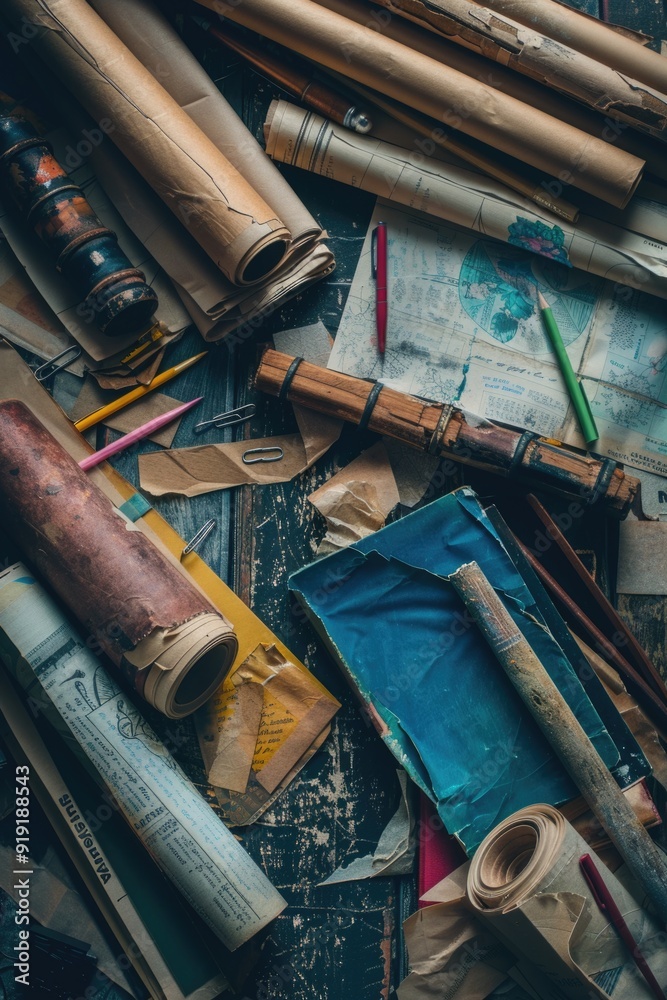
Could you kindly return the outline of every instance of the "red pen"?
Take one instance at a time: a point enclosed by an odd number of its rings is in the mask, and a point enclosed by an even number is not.
[[[387,311],[387,231],[385,222],[379,222],[372,235],[372,271],[376,286],[376,317],[377,345],[379,353],[384,354],[386,343]]]
[[[590,887],[594,898],[601,912],[605,914],[620,936],[656,998],[660,1000],[667,1000],[664,993],[648,965],[610,892],[590,856],[586,854],[580,857],[580,866],[582,873]]]

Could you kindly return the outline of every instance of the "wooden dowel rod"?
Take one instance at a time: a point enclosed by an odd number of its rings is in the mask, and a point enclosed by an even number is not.
[[[662,922],[667,924],[667,859],[647,833],[562,695],[502,603],[478,564],[471,562],[460,567],[449,579],[477,624],[509,679],[629,868],[653,903]]]

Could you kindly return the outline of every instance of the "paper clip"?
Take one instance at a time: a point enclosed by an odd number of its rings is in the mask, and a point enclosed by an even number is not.
[[[218,415],[206,421],[201,422],[195,425],[193,429],[195,433],[200,433],[205,430],[212,427],[221,428],[238,425],[252,418],[256,412],[256,408],[255,404],[248,404]]]
[[[185,546],[182,551],[181,556],[182,557],[195,550],[208,536],[214,529],[216,525],[216,519],[210,519],[200,528],[189,542]]]
[[[43,382],[57,372],[67,367],[77,359],[82,353],[81,347],[77,345],[72,345],[63,351],[37,368],[34,372],[35,377],[38,381]],[[71,355],[67,360],[61,361],[67,355]],[[60,364],[55,363],[61,360]]]
[[[282,448],[278,446],[271,446],[269,447],[260,447],[247,450],[242,455],[242,460],[244,464],[254,464],[262,462],[266,463],[279,461],[285,456]],[[277,453],[270,457],[247,458],[251,455],[268,455],[268,453]]]

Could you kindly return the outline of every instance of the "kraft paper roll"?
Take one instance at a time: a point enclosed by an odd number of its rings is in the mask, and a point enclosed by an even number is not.
[[[496,63],[492,65],[489,60],[409,21],[392,15],[363,0],[316,0],[320,5],[361,24],[371,25],[380,33],[469,76],[481,80],[492,87],[604,141],[607,155],[610,147],[616,146],[645,161],[647,171],[667,181],[667,163],[663,145],[660,141],[607,119],[591,109],[529,78]],[[614,204],[613,195],[608,199],[606,191],[597,192],[597,197]]]
[[[191,713],[213,694],[232,663],[238,646],[231,624],[168,562],[151,542],[124,518],[24,404],[17,400],[0,401],[0,515],[3,527],[19,545],[32,567],[50,586],[90,635],[91,648],[103,650],[143,697],[170,718],[179,718]]]
[[[641,175],[644,162],[584,133],[413,50],[364,25],[358,24],[309,0],[245,0],[236,7],[217,0],[206,0],[203,5],[280,43],[317,62],[377,90],[544,171],[595,195],[606,190],[609,200],[620,206],[626,203]]]
[[[467,893],[473,911],[511,951],[539,968],[555,988],[554,997],[566,997],[570,1000],[588,1000],[593,996],[605,998],[613,994],[614,1000],[642,1000],[653,996],[607,916],[601,912],[580,869],[579,857],[589,854],[655,975],[663,987],[667,981],[667,952],[664,946],[665,934],[658,921],[647,913],[557,810],[543,803],[518,811],[497,826],[484,840],[471,860],[467,881]]]
[[[616,69],[515,20],[472,0],[377,0],[385,7],[465,47],[559,91],[595,109],[664,141],[667,137],[667,99],[663,93],[620,72]]]
[[[535,29],[557,40],[662,92],[667,94],[667,64],[663,56],[645,46],[647,37],[629,29],[607,24],[566,4],[552,0],[485,0],[486,6]]]
[[[31,43],[96,120],[111,119],[110,136],[231,282],[245,286],[262,280],[282,263],[290,240],[289,230],[270,207],[84,0],[6,0],[4,10],[18,27],[31,33]]]
[[[238,115],[220,92],[212,79],[162,14],[147,0],[139,4],[132,0],[90,0],[90,5],[171,96],[189,115],[236,169],[273,210],[289,230],[296,244],[321,236],[321,228],[293,190],[269,159]]]

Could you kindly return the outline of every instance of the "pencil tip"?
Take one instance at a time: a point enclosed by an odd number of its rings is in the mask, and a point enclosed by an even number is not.
[[[541,309],[549,308],[549,304],[544,297],[541,292],[538,291],[538,298],[539,304]]]

